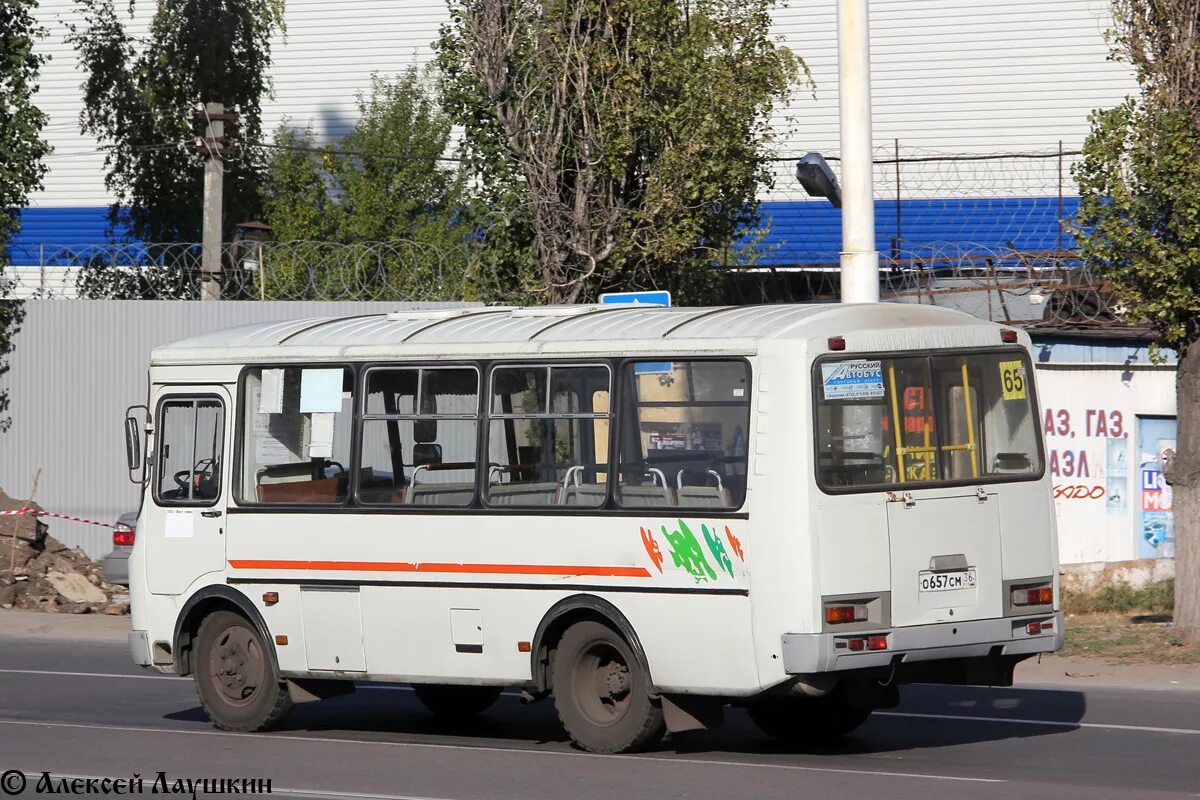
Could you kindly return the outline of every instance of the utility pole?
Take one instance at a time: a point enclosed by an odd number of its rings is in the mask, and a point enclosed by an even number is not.
[[[838,0],[839,123],[840,127],[842,210],[841,299],[843,303],[879,302],[879,255],[875,245],[873,181],[873,164],[868,7],[868,0]]]
[[[238,119],[237,113],[226,113],[223,103],[205,103],[197,106],[197,119],[204,127],[204,136],[197,139],[196,149],[205,159],[202,231],[201,300],[220,300],[222,291],[221,280],[221,246],[222,242],[224,158],[226,150],[225,122],[235,123]]]

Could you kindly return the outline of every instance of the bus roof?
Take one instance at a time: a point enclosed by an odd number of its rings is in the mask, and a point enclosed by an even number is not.
[[[992,325],[960,312],[919,304],[882,303],[878,304],[785,304],[714,307],[666,307],[638,305],[587,305],[532,307],[484,306],[293,320],[237,327],[198,335],[153,350],[151,364],[243,363],[254,359],[307,360],[378,358],[393,354],[484,353],[492,351],[505,354],[610,350],[619,353],[637,346],[664,351],[732,352],[754,350],[758,341],[773,339],[800,339],[862,331],[976,327]]]

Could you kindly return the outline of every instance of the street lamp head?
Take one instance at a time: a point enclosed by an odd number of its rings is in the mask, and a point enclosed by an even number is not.
[[[797,162],[796,169],[796,176],[801,185],[810,196],[828,198],[834,207],[841,208],[841,193],[836,176],[827,162],[819,153],[810,152],[801,157]]]

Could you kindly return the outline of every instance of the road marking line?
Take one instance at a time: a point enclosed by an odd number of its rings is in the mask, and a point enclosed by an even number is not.
[[[100,673],[42,670],[4,669],[0,669],[0,674],[29,674],[59,676],[129,679],[172,680],[185,680],[179,676],[161,675],[140,675],[109,673]]]
[[[1192,735],[1200,735],[1200,729],[1192,729],[1116,724],[1023,719],[959,715],[948,715],[902,712],[877,711],[874,715],[891,717],[998,723],[1069,728],[1081,728]]]
[[[841,774],[875,777],[904,778],[959,782],[990,783],[1006,783],[1007,780],[986,778],[810,766],[756,762],[743,762],[712,759],[671,758],[631,755],[605,755],[566,751],[425,743],[351,739],[335,737],[310,737],[273,734],[238,733],[212,730],[195,730],[134,726],[0,719],[0,726],[6,725],[28,727],[60,728],[138,733],[156,733],[255,739],[259,741],[280,741],[300,743],[362,745],[375,745],[389,747],[470,751],[613,760],[632,760],[640,763],[655,762],[670,764],[713,766],[724,768],[760,768],[789,771]]]

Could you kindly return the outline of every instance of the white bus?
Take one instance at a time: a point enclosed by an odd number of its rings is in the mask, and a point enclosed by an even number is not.
[[[331,697],[366,681],[405,682],[434,714],[464,717],[488,709],[504,687],[520,688],[528,701],[552,696],[568,734],[588,751],[617,752],[653,746],[664,733],[720,724],[725,706],[741,704],[769,735],[812,742],[844,734],[898,699],[898,686],[910,682],[1010,684],[1015,663],[1061,646],[1054,518],[1026,334],[931,306],[881,304],[694,308],[618,306],[460,309],[273,323],[199,336],[153,351],[145,445],[136,422],[127,427],[135,473],[145,452],[144,499],[130,565],[133,623],[131,650],[136,663],[194,677],[203,706],[218,728],[247,732],[279,724],[294,702]]]

